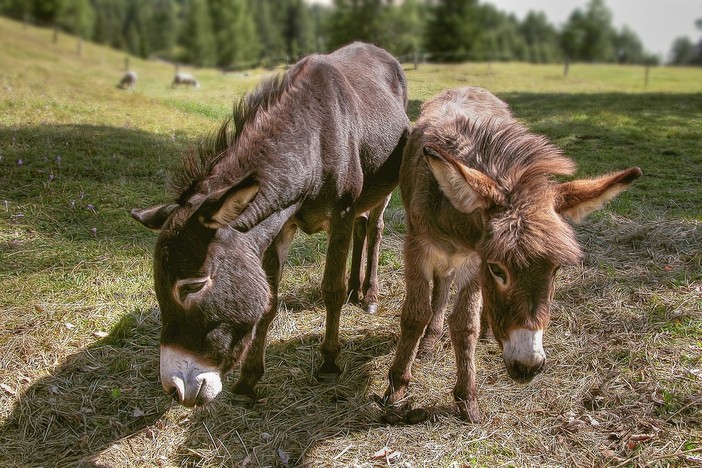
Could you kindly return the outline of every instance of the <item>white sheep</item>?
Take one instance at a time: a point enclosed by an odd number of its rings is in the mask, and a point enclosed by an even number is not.
[[[137,76],[136,72],[132,71],[127,71],[120,81],[118,87],[125,89],[133,89],[136,85],[137,80]]]
[[[191,86],[194,88],[199,88],[199,83],[197,79],[192,75],[188,73],[180,72],[176,72],[172,85],[172,88],[174,88],[178,85],[185,85],[186,88]]]

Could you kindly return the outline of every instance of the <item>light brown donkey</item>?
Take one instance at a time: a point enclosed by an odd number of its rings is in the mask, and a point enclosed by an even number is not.
[[[389,375],[389,384],[384,397],[385,404],[395,404],[404,398],[411,376],[411,366],[418,350],[431,351],[440,333],[450,285],[454,281],[458,289],[453,312],[448,320],[450,335],[456,356],[457,378],[453,393],[462,418],[474,422],[481,420],[476,391],[474,354],[481,327],[481,308],[484,326],[490,326],[501,348],[508,373],[515,381],[528,382],[543,369],[546,359],[541,339],[549,321],[556,272],[560,266],[579,262],[582,251],[566,218],[578,221],[630,186],[643,173],[636,167],[594,179],[555,183],[551,176],[573,174],[576,165],[543,137],[532,134],[511,115],[508,105],[484,89],[469,87],[444,92],[423,105],[420,117],[411,134],[400,171],[400,186],[407,215],[408,229],[404,248],[406,293],[401,316],[401,334]]]

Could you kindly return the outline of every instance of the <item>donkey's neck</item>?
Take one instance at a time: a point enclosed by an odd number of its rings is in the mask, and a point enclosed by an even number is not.
[[[262,257],[266,249],[271,245],[275,238],[280,232],[285,224],[294,216],[299,207],[297,203],[281,210],[275,211],[253,227],[248,231],[242,234],[254,248],[259,258]]]

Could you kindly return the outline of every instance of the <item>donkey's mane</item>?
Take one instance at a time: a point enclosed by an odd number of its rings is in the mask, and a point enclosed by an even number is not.
[[[492,177],[507,192],[529,188],[536,184],[547,183],[552,176],[573,174],[575,170],[575,163],[562,153],[560,149],[551,143],[543,136],[531,133],[528,128],[513,119],[495,118],[470,120],[466,118],[458,118],[450,132],[456,140],[454,144],[467,154],[457,155],[470,165]],[[470,136],[470,142],[458,141],[466,137],[460,137],[456,139],[456,135]]]
[[[459,118],[452,125],[440,130],[439,139],[460,159],[470,166],[483,172],[496,181],[508,200],[506,206],[500,207],[491,224],[493,238],[484,248],[495,258],[502,258],[516,264],[526,265],[529,257],[548,257],[564,264],[576,263],[580,257],[580,249],[570,227],[553,212],[553,176],[573,174],[575,163],[544,137],[532,133],[523,125],[511,118],[492,118],[472,120]]]
[[[184,205],[192,196],[201,190],[203,181],[212,173],[219,162],[227,155],[228,151],[239,139],[249,123],[255,120],[259,115],[263,115],[276,105],[291,86],[297,74],[287,73],[271,77],[263,81],[251,92],[242,97],[233,107],[233,113],[221,125],[219,129],[202,140],[198,146],[197,151],[189,151],[169,174],[169,191],[179,204]]]

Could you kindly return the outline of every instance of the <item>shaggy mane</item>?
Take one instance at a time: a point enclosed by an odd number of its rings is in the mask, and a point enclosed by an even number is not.
[[[480,170],[496,181],[507,201],[506,206],[497,207],[491,223],[492,240],[484,247],[492,256],[522,266],[535,257],[550,258],[562,264],[576,263],[581,258],[581,251],[570,226],[557,215],[553,209],[555,197],[553,176],[570,175],[575,172],[575,163],[544,137],[530,132],[527,127],[511,118],[487,118],[469,119],[465,116],[458,116],[451,125],[440,127],[434,137],[439,139],[442,145],[470,167]]]
[[[239,139],[245,130],[257,117],[262,116],[273,108],[292,85],[297,74],[289,73],[269,77],[261,83],[251,92],[242,97],[234,106],[232,115],[225,120],[219,129],[200,142],[196,151],[191,151],[182,158],[179,164],[170,172],[168,186],[169,191],[179,204],[184,205],[192,196],[200,191],[203,182],[213,171],[215,167],[226,155],[228,151]]]
[[[470,120],[462,116],[455,120],[454,125],[442,139],[462,153],[456,155],[470,166],[482,171],[497,181],[503,191],[508,195],[525,190],[532,190],[534,185],[547,184],[552,176],[561,175],[572,175],[575,171],[575,163],[544,137],[530,132],[528,128],[513,119],[495,118]]]

